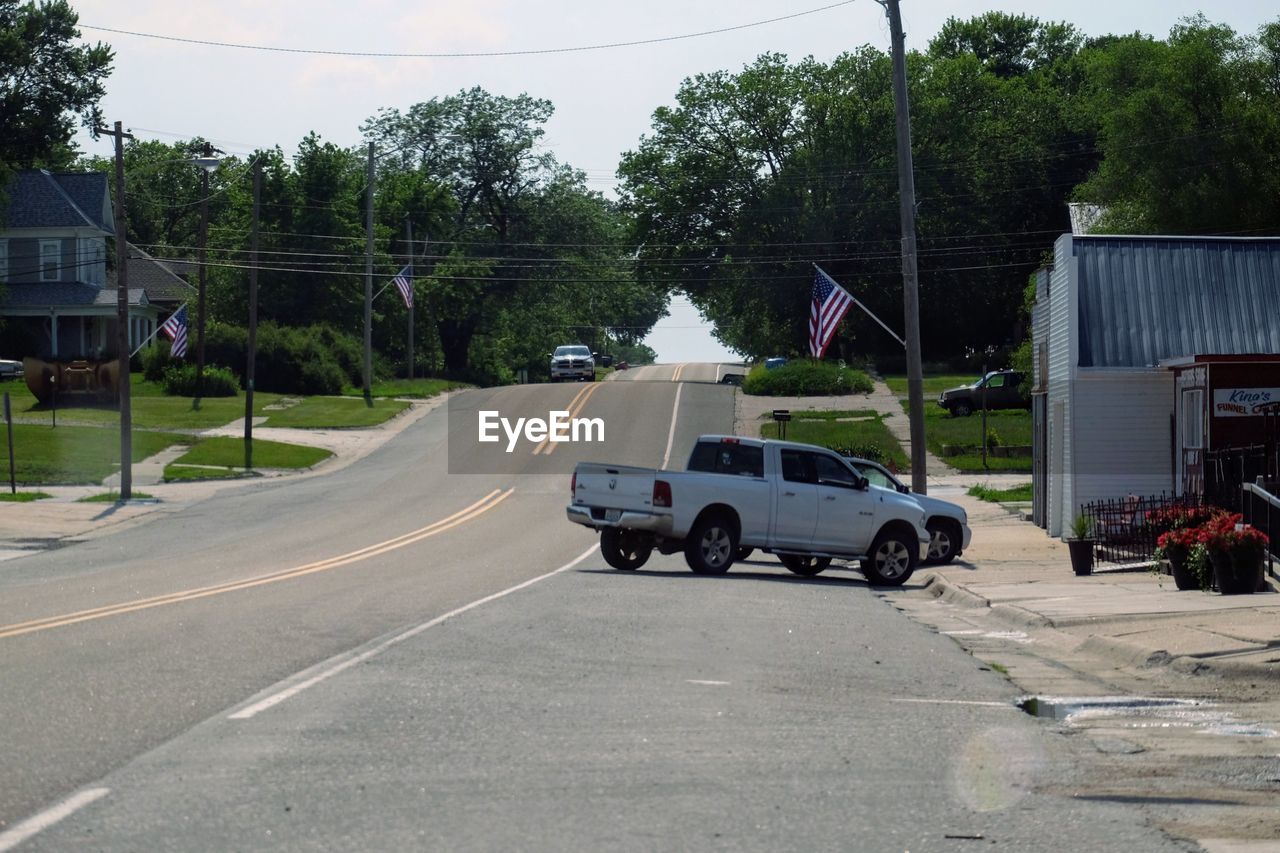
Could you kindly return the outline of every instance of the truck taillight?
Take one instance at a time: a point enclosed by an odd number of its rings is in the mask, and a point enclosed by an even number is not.
[[[571,482],[571,499],[576,496],[576,470],[572,473]]]
[[[667,481],[659,480],[655,480],[652,495],[652,505],[655,507],[672,507],[672,494],[670,485]]]

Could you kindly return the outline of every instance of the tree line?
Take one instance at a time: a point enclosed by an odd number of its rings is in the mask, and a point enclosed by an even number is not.
[[[813,264],[819,264],[892,327],[901,326],[902,294],[890,56],[866,45],[827,62],[766,54],[738,72],[712,71],[687,79],[620,163],[617,202],[589,190],[583,175],[540,146],[552,103],[527,95],[505,98],[477,88],[372,115],[359,127],[378,158],[374,194],[377,288],[411,262],[416,285],[415,370],[491,382],[509,381],[518,368],[544,372],[548,348],[568,341],[641,354],[640,341],[665,313],[669,295],[684,294],[711,321],[721,342],[751,358],[805,352]],[[1088,37],[1070,24],[995,11],[965,20],[950,18],[925,49],[908,55],[917,202],[922,342],[926,359],[946,360],[1016,343],[1026,280],[1068,226],[1068,203],[1088,204],[1108,232],[1265,235],[1280,229],[1280,19],[1246,35],[1200,16],[1179,22],[1164,38],[1137,34]],[[283,326],[322,326],[353,337],[362,333],[367,179],[365,148],[339,146],[311,134],[288,154],[280,147],[225,158],[210,178],[208,246],[211,320],[245,324],[253,163],[262,167],[260,317]],[[110,168],[102,158],[79,158],[72,142],[76,124],[93,127],[113,57],[109,46],[76,44],[76,15],[65,2],[0,1],[0,183],[15,167]],[[202,190],[190,158],[205,146],[199,139],[173,143],[133,140],[125,150],[130,240],[157,258],[191,259],[195,255]],[[897,343],[854,308],[828,352],[831,358],[871,357],[890,367],[901,354]],[[405,371],[405,311],[393,287],[375,303],[374,344],[387,370]]]
[[[916,186],[922,348],[927,360],[986,354],[1016,342],[1027,275],[1043,263],[1057,236],[1070,230],[1068,203],[1084,203],[1100,214],[1097,233],[1280,234],[1280,19],[1248,37],[1201,17],[1183,20],[1163,39],[1138,34],[1087,38],[1071,25],[994,11],[968,20],[950,19],[924,50],[907,56]],[[685,293],[714,323],[719,340],[751,357],[805,352],[813,264],[819,264],[887,323],[901,329],[902,293],[891,57],[869,45],[824,63],[768,54],[734,75],[722,70],[692,77],[681,86],[673,105],[655,110],[651,131],[621,160],[622,202],[641,250],[639,278]],[[889,365],[901,359],[900,345],[854,308],[829,351],[829,358],[872,356]]]

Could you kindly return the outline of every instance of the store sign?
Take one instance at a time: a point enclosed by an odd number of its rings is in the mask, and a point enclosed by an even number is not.
[[[1280,416],[1280,388],[1246,388],[1244,389],[1216,389],[1214,393],[1213,416],[1218,417],[1246,417],[1270,414]]]

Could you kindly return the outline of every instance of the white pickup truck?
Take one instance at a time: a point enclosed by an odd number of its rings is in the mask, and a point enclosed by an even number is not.
[[[683,550],[690,569],[701,574],[721,574],[754,547],[776,555],[788,569],[803,576],[817,575],[835,559],[860,561],[862,571],[872,583],[896,587],[908,579],[930,538],[921,505],[908,496],[872,485],[843,458],[824,448],[791,442],[712,435],[698,438],[685,472],[580,462],[573,473],[568,519],[600,531],[603,557],[614,568],[633,571],[645,563],[654,549],[668,554]]]

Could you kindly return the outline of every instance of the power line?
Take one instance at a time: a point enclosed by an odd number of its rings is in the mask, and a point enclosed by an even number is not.
[[[794,19],[852,4],[855,0],[843,0],[836,3],[788,15],[732,26],[678,35],[638,40],[569,47],[528,49],[508,51],[481,51],[434,53],[413,53],[366,51],[349,51],[283,47],[212,41],[83,24],[77,25],[83,29],[190,44],[255,51],[315,55],[385,58],[469,58],[502,57],[559,54],[603,50],[679,41],[743,30]]]

